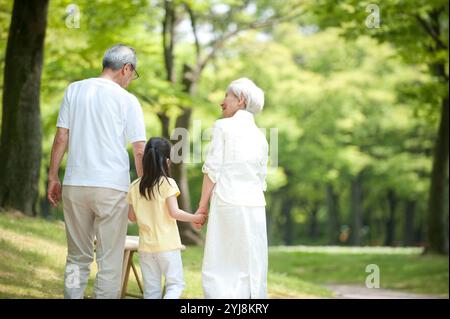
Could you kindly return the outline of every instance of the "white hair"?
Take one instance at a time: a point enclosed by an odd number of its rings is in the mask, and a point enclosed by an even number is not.
[[[117,44],[107,50],[103,58],[103,68],[108,68],[114,70],[114,71],[119,69],[125,64],[130,63],[136,70],[137,66],[137,61],[136,54],[135,50],[131,47],[127,46],[123,44]]]
[[[264,92],[260,88],[256,86],[254,82],[247,78],[241,78],[231,82],[227,90],[228,92],[232,92],[235,96],[239,98],[243,97],[245,102],[246,110],[254,114],[261,112],[263,108],[264,104]]]

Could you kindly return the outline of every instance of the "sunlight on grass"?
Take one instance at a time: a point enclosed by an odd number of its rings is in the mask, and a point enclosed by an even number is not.
[[[306,246],[299,245],[295,246],[276,246],[270,247],[270,250],[276,252],[308,252],[315,253],[338,254],[386,254],[403,255],[420,254],[424,251],[422,247],[380,247],[358,246],[351,247],[333,246]]]
[[[269,254],[268,298],[333,298],[332,292],[323,285],[332,283],[363,284],[367,275],[365,271],[366,265],[374,263],[380,266],[382,287],[412,292],[437,294],[448,297],[448,258],[440,256],[420,256],[421,249],[411,248],[404,249],[377,247],[319,247],[296,246],[292,247],[270,247]],[[63,276],[67,249],[63,222],[53,221],[10,214],[0,214],[0,298],[63,298]],[[188,247],[182,254],[186,287],[181,298],[203,299],[201,283],[201,267],[203,247]],[[91,274],[85,296],[91,298],[93,294],[93,285],[97,268],[94,261],[91,268]],[[127,292],[141,294],[133,274],[131,273]],[[138,257],[135,253],[134,261],[140,275]]]

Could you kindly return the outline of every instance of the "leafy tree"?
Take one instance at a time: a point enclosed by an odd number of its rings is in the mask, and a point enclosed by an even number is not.
[[[433,252],[442,253],[448,252],[448,246],[445,236],[445,191],[448,173],[448,132],[449,128],[448,99],[448,2],[443,0],[425,1],[421,0],[409,1],[399,0],[385,1],[378,7],[373,7],[369,1],[347,0],[349,1],[310,1],[306,7],[317,20],[322,27],[339,26],[345,36],[350,39],[363,35],[370,35],[380,41],[389,43],[395,46],[401,56],[409,63],[427,66],[429,74],[434,77],[434,83],[428,85],[428,89],[433,86],[435,104],[431,112],[439,114],[438,119],[438,125],[433,152],[433,163],[429,193],[427,219],[429,250]],[[376,22],[378,12],[381,22],[380,26],[372,28],[370,22]],[[424,99],[430,96],[425,94],[423,102],[429,102]]]
[[[41,157],[41,142],[42,130],[40,122],[40,86],[47,16],[48,0],[40,0],[31,2],[15,1],[13,7],[4,64],[2,124],[0,147],[0,206],[9,209],[15,209],[30,215],[36,215],[36,205],[38,198],[38,186]]]

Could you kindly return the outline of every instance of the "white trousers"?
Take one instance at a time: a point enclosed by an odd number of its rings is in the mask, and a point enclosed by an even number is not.
[[[156,253],[140,252],[139,255],[140,263],[144,285],[144,299],[162,299],[162,276],[165,276],[165,288],[164,299],[179,299],[185,287],[183,275],[183,268],[180,249],[174,251],[160,252]]]
[[[235,206],[224,203],[213,193],[208,221],[202,269],[202,285],[205,299],[267,299],[268,246],[266,228],[266,222],[265,207]]]

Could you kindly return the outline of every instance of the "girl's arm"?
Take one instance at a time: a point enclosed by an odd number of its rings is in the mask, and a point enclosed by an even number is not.
[[[179,208],[178,203],[176,198],[176,194],[167,198],[166,202],[170,216],[175,219],[180,221],[196,223],[202,223],[206,220],[206,215],[202,214],[191,214],[184,211]]]
[[[128,215],[128,219],[132,222],[136,222],[136,216],[132,205],[129,205]]]

